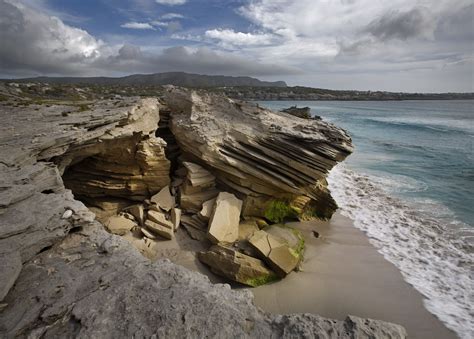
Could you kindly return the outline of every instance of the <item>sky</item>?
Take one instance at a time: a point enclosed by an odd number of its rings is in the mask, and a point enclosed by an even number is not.
[[[121,76],[130,74],[181,71],[192,73],[256,77],[263,80],[285,80],[288,84],[322,88],[416,92],[474,92],[474,0],[127,0],[0,0],[0,78],[13,78],[45,75],[54,76]]]

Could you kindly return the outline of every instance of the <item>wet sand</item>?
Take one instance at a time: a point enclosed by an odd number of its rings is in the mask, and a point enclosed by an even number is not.
[[[424,308],[422,296],[412,286],[405,282],[397,268],[383,258],[369,242],[365,234],[354,227],[351,220],[336,213],[330,222],[306,222],[289,224],[303,232],[306,240],[305,260],[303,266],[303,271],[291,274],[281,281],[253,289],[257,306],[271,313],[312,313],[327,317],[343,320],[348,314],[387,321],[403,325],[407,330],[409,338],[449,339],[458,337],[448,329],[433,315]],[[312,234],[313,229],[321,236],[316,239]]]

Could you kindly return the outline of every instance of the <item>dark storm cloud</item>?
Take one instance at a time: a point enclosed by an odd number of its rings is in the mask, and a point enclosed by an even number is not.
[[[440,40],[461,41],[467,41],[471,43],[471,47],[474,42],[474,4],[472,3],[460,8],[456,8],[453,10],[448,12],[444,17],[440,18],[435,34],[436,38]]]
[[[378,19],[369,24],[369,25],[364,31],[381,40],[385,40],[396,39],[405,40],[423,35],[428,32],[432,27],[431,21],[426,13],[421,8],[415,8],[407,12],[402,12],[394,11],[387,13]]]
[[[257,60],[252,60],[226,52],[217,52],[205,47],[195,48],[190,48],[179,46],[153,52],[144,53],[139,46],[125,44],[119,48],[115,46],[111,46],[95,38],[83,30],[66,25],[59,19],[39,12],[17,3],[4,0],[0,0],[0,77],[41,75],[45,74],[58,75],[89,75],[102,74],[106,75],[127,74],[135,72],[141,72],[150,73],[177,70],[200,73],[235,75],[260,75],[293,74],[297,72],[294,68],[261,63]],[[172,31],[181,29],[180,25],[173,25]]]

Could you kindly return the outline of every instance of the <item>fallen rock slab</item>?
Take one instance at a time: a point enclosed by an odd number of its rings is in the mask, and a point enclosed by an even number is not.
[[[234,243],[238,238],[240,216],[242,205],[242,201],[236,198],[232,193],[222,192],[216,198],[212,214],[209,221],[208,236],[212,243]]]
[[[157,223],[150,220],[147,220],[145,223],[146,228],[151,231],[151,232],[169,240],[173,239],[174,235],[174,231],[172,227],[170,228]]]
[[[135,205],[133,205],[129,207],[128,206],[125,210],[134,216],[135,220],[140,224],[138,225],[143,225],[145,220],[144,213],[144,209],[143,205],[139,204]]]
[[[259,231],[258,223],[254,220],[245,220],[240,223],[239,226],[238,240],[248,240],[255,232]]]
[[[214,198],[219,194],[219,190],[214,188],[210,188],[203,191],[191,194],[187,194],[183,192],[181,193],[180,202],[180,208],[187,212],[192,213],[197,213],[201,210],[203,203]]]
[[[198,216],[203,222],[208,223],[210,218],[212,214],[215,203],[215,199],[211,199],[207,201],[206,201],[202,204],[202,208],[198,214]]]
[[[257,250],[264,260],[280,277],[284,277],[296,268],[300,260],[298,256],[293,253],[289,246],[282,242],[277,238],[268,233],[263,230],[259,230],[253,234],[253,236],[249,239],[249,243]]]
[[[170,216],[174,231],[175,231],[179,228],[181,220],[181,216],[182,212],[181,209],[177,208],[172,208],[171,211]]]
[[[174,196],[171,195],[170,191],[169,186],[165,186],[155,195],[150,198],[151,202],[155,204],[165,211],[170,211],[175,205],[175,200]]]
[[[121,235],[123,235],[132,230],[132,228],[136,227],[137,225],[134,221],[129,219],[124,216],[112,216],[104,224],[109,231],[114,234]]]
[[[168,220],[165,214],[164,213],[151,210],[149,210],[147,214],[147,219],[166,227],[172,229],[174,229],[174,225],[173,225],[172,221]]]
[[[198,252],[198,259],[205,264],[209,266],[214,273],[236,282],[246,285],[254,287],[268,283],[277,279],[275,273],[268,269],[262,261],[236,251],[230,248],[218,245],[213,245],[207,252]]]

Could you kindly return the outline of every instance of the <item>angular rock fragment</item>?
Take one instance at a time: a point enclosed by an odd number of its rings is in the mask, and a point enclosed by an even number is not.
[[[204,231],[183,223],[182,225],[190,237],[193,239],[201,242],[208,241],[207,238],[207,233]]]
[[[203,203],[216,197],[219,191],[215,189],[215,177],[208,171],[196,164],[189,162],[183,162],[184,168],[186,171],[186,179],[181,187],[181,196],[180,205],[185,211],[195,213],[200,211]]]
[[[147,219],[153,221],[151,222],[157,223],[161,225],[170,229],[174,230],[174,226],[172,222],[166,218],[166,217],[164,213],[155,211],[149,210],[147,215]]]
[[[173,224],[174,231],[176,231],[179,227],[181,220],[181,213],[182,213],[181,209],[177,208],[172,208],[171,211],[170,215],[171,221]]]
[[[301,233],[296,229],[286,225],[282,224],[274,224],[264,228],[264,231],[276,238],[281,242],[287,245],[295,252],[300,253],[304,248],[304,239]]]
[[[212,214],[209,221],[208,236],[212,243],[230,243],[235,242],[238,238],[240,216],[242,205],[242,201],[237,198],[232,193],[222,192],[216,198]]]
[[[111,216],[104,224],[104,225],[111,233],[119,235],[123,235],[132,230],[133,226],[134,227],[138,225],[133,221],[129,219],[124,216]]]
[[[141,227],[140,230],[143,234],[146,237],[153,240],[157,238],[156,235],[155,235],[151,232],[145,227]]]
[[[139,204],[135,205],[133,205],[129,207],[128,206],[125,210],[134,216],[135,220],[141,225],[143,225],[144,221],[144,209],[143,205]]]
[[[244,220],[246,221],[242,221],[239,225],[238,240],[248,240],[255,232],[259,231],[259,228],[256,221],[254,220]]]
[[[188,233],[192,239],[202,241],[207,239],[207,224],[202,221],[197,215],[181,215],[181,223]]]
[[[184,210],[188,212],[198,213],[201,209],[202,205],[204,202],[214,198],[220,193],[216,188],[212,188],[204,191],[192,194],[186,194],[182,193],[180,201],[180,207]]]
[[[284,243],[279,241],[279,239],[269,234],[263,230],[261,230],[254,233],[252,237],[249,239],[249,243],[254,247],[273,270],[281,277],[285,276],[297,267],[300,260],[298,256],[293,253],[289,246]]]
[[[151,202],[154,203],[158,206],[164,210],[168,212],[169,211],[175,206],[175,200],[174,196],[171,195],[170,191],[169,186],[164,186],[160,191],[160,192],[150,198]]]
[[[198,216],[203,222],[208,223],[210,218],[212,214],[215,203],[215,199],[211,199],[211,200],[206,201],[202,204],[202,208],[198,214]]]
[[[150,220],[145,221],[145,225],[149,231],[150,230],[153,233],[158,235],[169,240],[173,239],[174,235],[174,232],[172,226],[171,228],[154,222]]]
[[[181,224],[185,226],[189,226],[204,232],[207,233],[207,224],[203,222],[202,221],[197,215],[184,215],[182,216],[181,217]]]
[[[218,245],[213,245],[207,252],[198,252],[198,259],[205,264],[209,266],[214,273],[236,282],[255,287],[278,279],[272,270],[269,270],[261,260],[245,255],[230,248]]]

